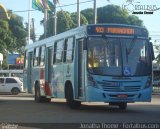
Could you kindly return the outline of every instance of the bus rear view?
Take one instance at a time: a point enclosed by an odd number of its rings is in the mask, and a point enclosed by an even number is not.
[[[149,42],[148,33],[146,29],[134,26],[116,25],[92,25],[87,28],[88,35],[87,44],[87,70],[86,85],[87,83],[86,92],[86,101],[107,102],[111,105],[118,105],[122,109],[126,109],[127,103],[136,102],[150,102],[152,93],[152,63],[153,55],[152,44]]]

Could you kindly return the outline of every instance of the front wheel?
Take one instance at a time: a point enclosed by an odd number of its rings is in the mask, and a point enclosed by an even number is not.
[[[45,96],[41,96],[40,89],[40,87],[38,83],[35,88],[35,100],[37,103],[50,102],[51,102],[51,98],[46,98]]]
[[[67,103],[71,109],[79,109],[81,105],[81,101],[78,101],[74,100],[73,90],[71,86],[69,86],[69,88],[67,90],[68,94],[67,92],[67,98],[66,96],[67,102]]]

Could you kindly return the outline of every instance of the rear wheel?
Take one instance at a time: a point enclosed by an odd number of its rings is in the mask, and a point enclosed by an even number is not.
[[[66,91],[66,95],[67,103],[71,109],[79,109],[81,105],[81,101],[78,101],[74,100],[73,90],[71,85],[69,85],[68,89]]]
[[[40,85],[37,83],[35,87],[35,101],[38,103],[43,102],[43,98],[40,93]]]
[[[18,95],[20,91],[19,90],[18,88],[13,88],[11,91],[12,94],[14,95]]]
[[[51,102],[51,98],[48,98],[44,97],[43,99],[45,100],[42,102],[47,102],[47,103]]]
[[[51,98],[46,98],[45,96],[41,96],[40,89],[40,87],[38,83],[37,82],[35,89],[35,101],[38,103],[47,102],[51,102]]]

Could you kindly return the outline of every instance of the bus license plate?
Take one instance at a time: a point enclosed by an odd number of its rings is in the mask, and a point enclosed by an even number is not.
[[[120,94],[116,96],[119,98],[127,98],[129,96],[126,94]]]

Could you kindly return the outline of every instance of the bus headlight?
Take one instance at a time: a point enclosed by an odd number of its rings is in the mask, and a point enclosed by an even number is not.
[[[87,76],[88,84],[90,86],[94,86],[92,87],[98,88],[97,84],[94,78],[90,75]]]
[[[147,80],[145,87],[145,88],[149,88],[151,85],[152,80],[150,76]]]

